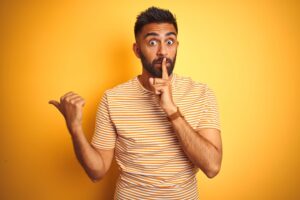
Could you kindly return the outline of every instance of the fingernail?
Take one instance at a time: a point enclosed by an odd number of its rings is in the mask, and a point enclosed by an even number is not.
[[[153,82],[153,78],[151,77],[150,76],[149,80],[152,85]]]

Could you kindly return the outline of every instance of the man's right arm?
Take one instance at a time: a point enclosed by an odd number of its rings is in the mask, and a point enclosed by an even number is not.
[[[80,96],[73,92],[68,92],[60,98],[60,102],[54,100],[50,100],[48,104],[53,104],[60,112],[64,117],[66,121],[67,127],[71,136],[75,153],[78,160],[92,181],[95,182],[98,180],[102,179],[110,167],[114,154],[114,149],[106,150],[101,150],[94,147],[88,142],[82,129],[82,109],[85,104],[84,99]]]
[[[77,127],[71,134],[71,136],[75,153],[78,160],[85,171],[93,182],[95,182],[102,179],[109,169],[111,165],[113,159],[114,153],[114,149],[104,150],[93,147],[87,140],[82,130],[82,127]]]

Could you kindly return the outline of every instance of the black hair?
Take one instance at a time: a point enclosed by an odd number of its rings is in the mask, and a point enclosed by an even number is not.
[[[148,24],[153,23],[168,23],[173,24],[176,30],[176,33],[178,33],[178,30],[176,18],[169,10],[163,9],[156,7],[152,6],[147,9],[139,14],[136,19],[134,30],[135,37],[137,37],[138,33],[140,33],[143,27]]]

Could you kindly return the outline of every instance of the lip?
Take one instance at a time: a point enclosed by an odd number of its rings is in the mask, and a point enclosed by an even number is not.
[[[154,63],[154,65],[162,65],[162,62],[158,62],[160,63]],[[166,64],[170,64],[170,62],[166,62]]]
[[[162,64],[156,63],[158,64],[154,64],[154,67],[160,69],[162,68]],[[166,68],[169,68],[171,66],[167,64],[166,63]]]

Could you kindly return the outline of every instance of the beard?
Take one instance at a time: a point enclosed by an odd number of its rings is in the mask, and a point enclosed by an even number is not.
[[[155,78],[162,78],[162,67],[155,67],[156,64],[161,64],[162,66],[162,62],[164,57],[160,57],[156,59],[155,58],[152,62],[148,62],[148,60],[147,60],[142,52],[140,52],[140,58],[144,69],[148,72]],[[169,63],[170,65],[171,66],[167,67],[168,76],[170,76],[172,73],[173,72],[176,60],[177,52],[176,52],[174,57],[173,60],[169,58],[166,58],[166,64]]]

